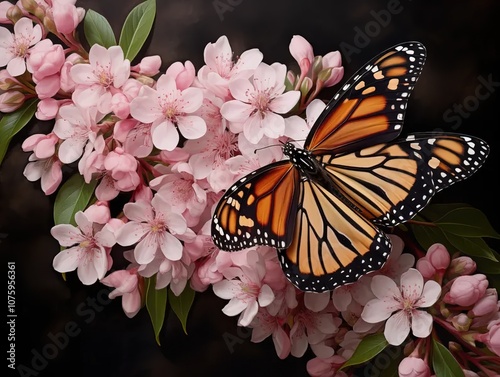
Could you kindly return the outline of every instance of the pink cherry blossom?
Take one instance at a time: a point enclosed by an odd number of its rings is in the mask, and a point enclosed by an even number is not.
[[[42,37],[42,31],[40,25],[37,24],[33,26],[33,23],[31,19],[22,17],[14,25],[14,31],[13,35],[8,29],[0,26],[0,67],[7,66],[7,70],[10,75],[14,77],[21,75],[26,71],[26,59],[29,55],[32,46],[38,43]]]
[[[78,276],[82,283],[88,285],[95,283],[98,279],[102,279],[111,266],[111,258],[109,255],[109,250],[115,243],[115,238],[112,231],[105,225],[93,224],[82,211],[75,213],[75,221],[78,227],[68,224],[63,224],[55,225],[51,230],[52,236],[57,239],[62,246],[69,248],[62,251],[56,255],[53,261],[53,266],[55,270],[62,273],[77,270]]]
[[[328,53],[322,57],[322,66],[323,68],[318,75],[320,79],[324,79],[323,87],[329,87],[333,86],[339,82],[342,78],[344,74],[344,68],[341,61],[341,55],[339,51],[334,51],[329,53]]]
[[[409,333],[411,328],[414,335],[420,338],[424,338],[430,335],[432,327],[432,316],[425,311],[418,309],[432,306],[438,299],[441,293],[441,286],[436,282],[432,280],[427,281],[424,286],[423,276],[416,269],[412,268],[401,275],[400,284],[399,288],[392,278],[381,275],[374,276],[372,279],[371,288],[376,298],[368,302],[364,308],[361,316],[367,323],[375,323],[387,320],[385,327],[384,334],[388,342],[393,345],[399,345],[405,340]]]
[[[171,151],[179,144],[179,135],[178,130],[187,139],[196,139],[201,137],[206,131],[206,124],[203,118],[193,114],[201,107],[203,100],[203,93],[201,89],[192,87],[180,90],[176,87],[176,83],[174,77],[163,74],[157,81],[156,90],[144,85],[139,94],[130,104],[130,110],[132,117],[144,123],[152,123],[152,139],[155,146],[160,149]]]
[[[223,272],[225,279],[213,285],[213,290],[216,295],[221,298],[230,300],[223,309],[224,313],[229,316],[234,316],[240,314],[238,322],[239,326],[248,326],[257,314],[259,307],[267,307],[274,299],[274,295],[272,290],[267,284],[263,284],[262,281],[266,272],[265,266],[257,251],[251,250],[245,256],[248,262],[238,267],[232,267],[226,268]]]
[[[178,212],[181,213],[186,220],[189,228],[197,225],[201,216],[207,207],[207,193],[194,178],[190,166],[186,163],[178,163],[172,168],[173,172],[162,177],[161,185],[157,194],[163,197],[166,202],[171,203],[173,208]],[[150,184],[154,189],[154,180]]]
[[[314,345],[319,343],[325,339],[329,335],[336,333],[341,322],[341,319],[333,316],[331,312],[316,312],[304,307],[295,314],[290,332],[291,345],[291,354],[296,357],[302,357],[308,348],[309,344]],[[329,296],[327,301],[329,301]]]
[[[119,244],[123,246],[129,246],[137,243],[134,252],[134,257],[138,264],[147,264],[153,261],[156,253],[160,250],[166,258],[172,261],[179,260],[182,256],[182,245],[178,237],[187,231],[187,226],[183,217],[179,214],[171,210],[171,206],[167,203],[159,196],[155,196],[150,203],[143,201],[138,201],[134,203],[127,203],[124,207],[124,214],[130,221],[125,224],[122,228],[118,230],[116,237]]]
[[[398,372],[400,377],[430,377],[431,375],[430,369],[427,363],[423,359],[415,357],[405,357],[400,363],[398,368]]]
[[[271,315],[266,308],[260,308],[254,319],[249,326],[252,328],[251,342],[258,343],[271,336],[277,355],[280,359],[285,359],[290,354],[291,346],[290,338],[283,328],[283,325],[286,321],[286,315]]]
[[[63,48],[61,44],[54,44],[50,39],[43,39],[30,50],[30,53],[27,59],[27,70],[32,73],[33,80],[37,83],[49,76],[55,75],[59,75],[62,67],[65,61],[65,56]]]
[[[45,159],[50,157],[54,155],[56,150],[56,144],[58,143],[59,139],[55,134],[51,133],[47,135],[41,134],[35,134],[30,136],[23,142],[22,146],[23,152],[32,151],[37,159]]]
[[[121,147],[117,147],[114,151],[109,152],[104,159],[103,163],[108,175],[114,180],[114,186],[119,190],[125,192],[133,191],[140,183],[140,178],[137,172],[138,163],[135,157],[125,152]]]
[[[122,307],[125,314],[130,318],[134,317],[138,313],[142,306],[142,301],[141,292],[143,289],[143,278],[138,273],[138,267],[133,267],[126,270],[118,270],[101,279],[101,283],[107,286],[116,288],[109,293],[109,298],[113,299],[120,296],[122,297]]]
[[[236,79],[230,82],[229,86],[231,93],[235,99],[226,102],[221,108],[221,114],[231,122],[243,123],[243,131],[246,138],[254,144],[258,143],[264,135],[273,138],[277,138],[285,134],[285,119],[280,114],[284,114],[291,110],[297,103],[300,97],[300,92],[292,91],[284,93],[285,89],[284,81],[286,73],[286,66],[276,63],[270,66],[262,62],[255,71],[252,82],[246,79]]]
[[[233,80],[239,78],[244,78],[248,79],[256,68],[262,62],[263,54],[256,48],[245,51],[241,54],[236,62],[233,61],[233,52],[226,36],[221,36],[216,42],[207,44],[204,51],[204,60],[206,65],[200,68],[198,72],[198,79],[201,84],[215,95],[225,100],[230,99],[229,83]]]
[[[72,97],[74,102],[82,107],[89,107],[97,104],[99,111],[104,114],[111,111],[111,106],[112,96],[118,88],[125,84],[130,75],[130,61],[124,58],[123,50],[118,46],[113,46],[107,49],[94,43],[89,52],[89,64],[77,64],[72,67],[70,73],[72,79],[77,85]]]
[[[23,174],[29,181],[33,182],[39,179],[41,180],[41,187],[43,192],[47,195],[53,194],[59,186],[62,181],[62,162],[55,156],[44,159],[39,159],[32,153],[29,158],[29,162],[24,169]]]

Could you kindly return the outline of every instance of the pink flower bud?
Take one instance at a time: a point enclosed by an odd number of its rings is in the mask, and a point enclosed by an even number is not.
[[[294,35],[291,40],[289,45],[289,49],[291,54],[298,63],[301,70],[301,76],[305,76],[308,72],[311,66],[314,59],[314,55],[313,48],[309,42],[306,39],[299,35]]]
[[[462,257],[454,258],[451,262],[447,272],[447,276],[450,280],[458,276],[469,275],[475,272],[476,268],[476,264],[470,257],[466,256],[460,256]]]
[[[476,274],[472,275],[460,276],[455,279],[452,284],[449,292],[445,294],[444,301],[447,303],[464,307],[467,307],[473,305],[485,295],[489,282],[484,274]]]
[[[130,112],[130,104],[127,97],[122,93],[117,93],[112,96],[111,105],[111,109],[114,114],[119,118],[121,119],[125,119],[129,116]]]
[[[11,90],[13,91],[8,91],[0,94],[0,112],[5,113],[9,113],[14,111],[21,107],[25,100],[25,96],[22,92]]]
[[[104,161],[104,165],[105,169],[111,172],[111,176],[116,179],[118,179],[114,177],[117,176],[121,173],[128,172],[132,172],[136,171],[137,167],[137,160],[131,155],[124,152],[122,148],[118,147],[107,155]]]
[[[19,81],[10,75],[6,69],[2,69],[4,70],[0,70],[0,90],[7,91],[13,89],[22,89],[22,87]]]
[[[427,257],[421,257],[416,263],[416,268],[422,275],[425,279],[432,279],[436,273],[436,270],[428,259]]]
[[[56,100],[52,98],[45,98],[40,101],[37,106],[37,110],[35,114],[35,117],[40,120],[50,120],[54,119],[58,113],[60,107],[71,100]]]
[[[98,201],[87,208],[84,212],[87,216],[90,221],[99,224],[106,224],[111,218],[108,202],[104,201]]]
[[[439,274],[443,274],[445,270],[449,267],[450,263],[450,255],[448,251],[445,246],[439,243],[435,243],[429,247],[427,252],[426,257]]]
[[[328,79],[324,80],[324,87],[330,87],[336,84],[343,78],[344,72],[344,67],[342,66],[341,55],[339,51],[335,51],[327,54],[322,58],[322,62],[323,68],[322,72],[330,70]]]
[[[189,87],[193,82],[196,74],[194,65],[190,61],[186,61],[184,65],[180,62],[175,62],[167,69],[165,74],[174,78],[176,83],[177,89],[183,90]]]
[[[70,2],[66,1],[62,1],[52,1],[52,14],[54,23],[57,31],[63,34],[71,34],[75,30],[78,25],[83,19],[85,12],[83,8],[78,8]]]
[[[463,373],[464,371],[464,376],[467,377],[480,377],[477,373],[473,372],[474,371],[466,370],[464,368]]]
[[[485,342],[490,350],[496,354],[496,355],[500,356],[500,320],[498,320],[491,322],[488,326],[488,332],[486,335],[486,339],[482,341]]]
[[[70,72],[73,65],[81,61],[82,57],[75,53],[68,56],[61,69],[60,74],[61,78],[60,79],[60,85],[62,90],[68,93],[72,93],[75,88],[75,83],[71,77]]]
[[[405,357],[400,363],[398,368],[398,372],[400,377],[431,377],[430,369],[423,359],[415,357]]]
[[[140,61],[140,63],[132,67],[131,66],[131,71],[140,73],[140,74],[148,76],[153,76],[159,73],[160,68],[162,63],[160,55],[151,56],[145,57]]]
[[[65,61],[65,54],[62,45],[58,44],[54,45],[50,39],[44,39],[35,45],[30,51],[27,61],[27,70],[32,73],[34,81],[36,82],[48,76],[59,73]]]
[[[490,314],[498,311],[498,294],[495,288],[487,288],[485,295],[481,299],[477,301],[472,309],[472,313],[476,316],[482,316]]]

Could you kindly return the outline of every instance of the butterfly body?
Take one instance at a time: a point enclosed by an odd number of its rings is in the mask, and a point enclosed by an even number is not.
[[[288,159],[271,163],[242,178],[227,190],[215,208],[212,224],[212,237],[216,246],[225,251],[235,251],[258,245],[267,245],[277,249],[280,263],[287,278],[300,290],[320,292],[353,282],[366,273],[381,268],[390,254],[391,242],[384,230],[409,220],[425,207],[437,192],[473,174],[486,159],[489,149],[485,142],[472,136],[432,132],[410,135],[405,138],[396,139],[401,131],[408,99],[425,61],[425,49],[419,42],[407,42],[385,51],[374,58],[356,73],[333,98],[315,122],[302,148],[297,147],[291,142],[284,143],[283,152]]]

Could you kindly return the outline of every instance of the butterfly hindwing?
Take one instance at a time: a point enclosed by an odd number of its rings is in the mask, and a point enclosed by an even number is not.
[[[287,247],[291,242],[298,196],[299,171],[288,161],[284,160],[267,165],[244,177],[227,190],[215,209],[212,222],[212,236],[215,244],[222,250],[235,251],[257,245],[267,245],[275,247]]]
[[[292,243],[288,248],[279,251],[280,262],[286,276],[296,286],[302,290],[322,291],[331,290],[340,285],[355,281],[362,275],[372,270],[378,269],[382,266],[389,254],[391,248],[389,238],[372,223],[364,218],[354,209],[350,207],[335,195],[312,180],[303,179],[301,183],[298,209]]]
[[[418,42],[406,42],[389,49],[375,57],[350,78],[328,104],[324,111],[316,121],[305,142],[305,147],[317,156],[326,153],[338,154],[358,150],[368,146],[393,140],[400,134],[402,127],[408,99],[422,70],[426,55],[424,46]]]

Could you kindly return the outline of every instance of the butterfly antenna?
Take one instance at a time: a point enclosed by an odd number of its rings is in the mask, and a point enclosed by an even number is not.
[[[258,151],[273,147],[282,147],[285,143],[283,141],[279,141],[280,144],[273,144],[266,146],[254,149],[254,154],[258,153],[256,152]]]

